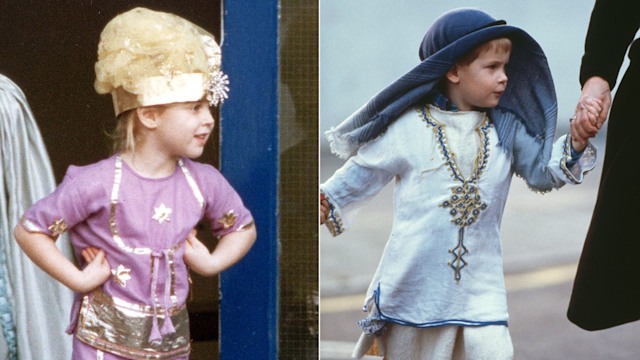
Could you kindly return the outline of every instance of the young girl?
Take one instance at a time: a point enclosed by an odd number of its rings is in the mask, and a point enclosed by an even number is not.
[[[188,292],[188,267],[203,275],[217,274],[240,260],[252,246],[256,235],[251,215],[236,192],[215,168],[189,160],[200,156],[215,123],[208,106],[217,105],[225,99],[228,81],[220,71],[220,49],[211,35],[188,21],[171,14],[137,8],[115,17],[104,29],[99,44],[95,86],[98,93],[111,93],[118,122],[116,132],[116,154],[95,164],[81,167],[71,166],[58,188],[27,211],[15,229],[16,239],[28,256],[45,271],[76,293],[69,332],[75,334],[73,341],[73,359],[187,359],[190,349],[188,314],[185,305]],[[212,254],[191,232],[201,219],[207,219],[219,241]],[[69,234],[80,268],[66,258],[55,246],[55,239],[66,230]]]
[[[534,191],[544,192],[571,183],[581,183],[584,173],[592,169],[595,162],[595,149],[590,145],[574,142],[568,134],[554,142],[557,105],[552,80],[544,54],[535,40],[522,30],[474,9],[458,9],[440,16],[427,32],[419,49],[421,63],[400,79],[383,90],[353,115],[328,133],[333,152],[349,160],[321,186],[321,222],[326,222],[335,236],[346,230],[345,213],[378,193],[389,181],[394,181],[393,227],[377,270],[367,292],[364,309],[369,315],[359,323],[363,331],[353,356],[360,357],[376,342],[379,353],[389,359],[513,359],[513,348],[508,328],[508,316],[502,264],[500,224],[512,176],[520,175]],[[593,119],[599,112],[598,102],[584,105]]]

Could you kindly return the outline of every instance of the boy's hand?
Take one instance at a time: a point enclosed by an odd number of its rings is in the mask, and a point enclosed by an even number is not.
[[[597,122],[593,125],[600,129],[603,125],[608,115],[611,104],[611,90],[607,81],[599,76],[593,76],[584,83],[581,94],[580,99],[591,98],[599,99],[602,109],[597,118]]]
[[[611,90],[607,81],[599,76],[593,76],[584,83],[579,101],[576,110],[575,115],[572,119],[570,128],[572,137],[574,149],[580,151],[584,149],[589,138],[594,137],[602,127],[608,115],[611,104]],[[594,110],[598,114],[594,115]],[[591,104],[588,103],[591,99]]]
[[[328,202],[324,197],[325,196],[321,195],[320,200],[320,224],[323,225],[326,221],[329,215],[330,211],[330,206]]]
[[[586,97],[582,97],[578,103],[578,107],[577,111],[582,111],[583,117],[586,116],[590,124],[596,127],[597,130],[599,130],[598,120],[600,117],[603,110],[603,104],[602,100],[592,97],[588,96]]]
[[[579,152],[583,151],[586,146],[588,139],[595,137],[599,130],[598,123],[604,109],[602,100],[591,97],[583,97],[579,102],[574,116],[570,122],[570,131],[572,138],[572,147]]]

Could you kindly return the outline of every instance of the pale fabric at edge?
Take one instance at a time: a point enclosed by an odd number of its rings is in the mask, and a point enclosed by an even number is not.
[[[19,221],[19,217],[35,202],[53,191],[55,182],[49,158],[38,128],[24,94],[15,83],[0,74],[0,131],[2,171],[3,178],[0,184],[0,191],[5,195],[0,198],[0,227],[2,256],[4,260],[5,272],[9,286],[10,301],[17,340],[19,359],[59,360],[71,358],[71,337],[64,332],[69,318],[69,307],[73,300],[71,291],[50,277],[30,260],[19,247],[13,236],[13,228]],[[63,235],[57,239],[57,245],[69,259],[74,259],[67,236]],[[9,359],[6,339],[0,334],[0,358]]]

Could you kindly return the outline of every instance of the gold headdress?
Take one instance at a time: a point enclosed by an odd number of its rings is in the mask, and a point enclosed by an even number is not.
[[[143,8],[136,8],[112,18],[102,31],[98,48],[98,60],[95,65],[96,78],[94,86],[97,92],[102,94],[112,93],[114,108],[117,115],[127,110],[143,106],[195,101],[206,98],[212,106],[217,106],[227,98],[229,80],[221,71],[221,49],[210,33],[188,21],[173,14],[154,11]]]

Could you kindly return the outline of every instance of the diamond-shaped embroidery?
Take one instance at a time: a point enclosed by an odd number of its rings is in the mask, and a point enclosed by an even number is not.
[[[465,228],[477,222],[480,213],[488,207],[482,200],[478,186],[480,176],[486,167],[489,155],[488,140],[488,133],[489,123],[486,114],[481,126],[477,131],[481,141],[478,154],[472,175],[468,178],[464,178],[455,161],[455,154],[449,150],[446,134],[446,126],[435,119],[431,114],[428,107],[424,106],[419,111],[424,122],[435,131],[443,159],[448,166],[449,174],[462,184],[451,188],[452,193],[449,199],[441,203],[440,207],[447,209],[449,214],[452,218],[451,222],[459,227],[457,245],[448,252],[454,257],[449,265],[454,271],[454,278],[457,283],[461,280],[461,270],[468,264],[464,258],[469,252],[464,243]]]

